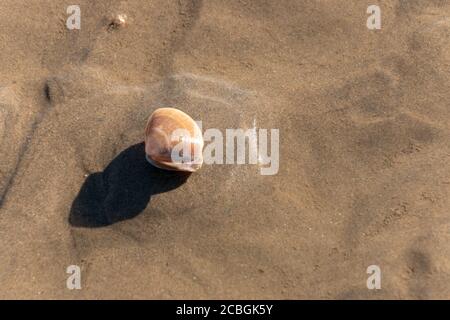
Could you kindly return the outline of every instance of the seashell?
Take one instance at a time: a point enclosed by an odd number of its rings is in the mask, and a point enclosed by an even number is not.
[[[127,15],[123,14],[118,14],[114,16],[110,16],[110,21],[108,25],[108,30],[112,30],[121,28],[126,26],[127,24],[127,19],[128,21]]]
[[[195,121],[187,114],[175,108],[159,108],[153,112],[148,121],[145,132],[145,151],[147,160],[153,165],[161,169],[189,172],[195,172],[202,166],[203,160],[202,153],[204,141],[201,130]]]

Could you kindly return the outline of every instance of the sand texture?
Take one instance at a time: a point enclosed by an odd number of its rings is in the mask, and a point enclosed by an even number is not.
[[[0,298],[91,299],[122,298],[153,299],[259,299],[371,299],[392,298],[415,299],[450,299],[450,90],[450,0],[343,1],[339,0],[100,0],[76,0],[81,8],[81,30],[66,29],[66,8],[71,3],[61,0],[1,0],[0,11]],[[175,106],[203,123],[203,128],[278,128],[280,132],[280,167],[277,175],[261,176],[258,165],[207,165],[189,178],[150,168],[144,157],[143,134],[147,118],[158,107]],[[82,290],[66,289],[66,267],[77,264],[82,269]],[[382,9],[382,30],[367,29],[367,6],[379,3]],[[374,264],[382,269],[382,290],[368,290],[366,268]],[[111,25],[111,16],[127,14],[126,27]]]

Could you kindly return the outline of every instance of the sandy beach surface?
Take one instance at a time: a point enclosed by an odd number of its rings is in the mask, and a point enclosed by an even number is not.
[[[339,0],[133,0],[127,1],[1,0],[0,11],[0,299],[104,299],[108,298],[165,299],[372,299],[395,298],[414,299],[450,299],[450,140],[450,0],[343,1]],[[147,118],[157,107],[175,106],[203,123],[203,128],[276,128],[280,131],[279,170],[277,175],[261,175],[259,165],[206,165],[188,178],[151,168],[144,159],[143,134]],[[81,7],[81,30],[67,30],[67,8],[74,1]],[[366,25],[368,5],[381,5],[382,30],[369,30]],[[366,269],[372,264],[381,267],[382,290],[368,290]],[[81,267],[82,290],[69,290],[66,286],[68,265]],[[115,15],[127,15],[126,26],[113,24]]]

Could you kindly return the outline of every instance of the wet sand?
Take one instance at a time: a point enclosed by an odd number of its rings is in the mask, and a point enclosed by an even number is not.
[[[102,299],[111,298],[166,299],[305,299],[450,298],[449,167],[450,92],[450,1],[391,0],[382,2],[382,30],[371,31],[366,28],[367,8],[373,1],[220,0],[77,1],[81,8],[81,30],[66,29],[66,1],[3,0],[0,6],[0,287],[0,298]],[[148,116],[158,107],[175,106],[203,123],[203,128],[278,128],[280,132],[280,167],[277,175],[262,176],[257,165],[206,165],[198,172],[186,178],[149,168],[143,157],[143,131]],[[66,267],[77,264],[82,270],[82,290],[66,289]],[[381,266],[382,290],[368,290],[366,268],[371,265]],[[111,16],[127,14],[127,27],[110,28]]]

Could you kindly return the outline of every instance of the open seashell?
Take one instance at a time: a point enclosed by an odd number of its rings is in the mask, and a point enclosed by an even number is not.
[[[195,121],[187,114],[175,108],[159,108],[153,112],[148,121],[145,132],[145,151],[147,160],[154,166],[162,169],[189,172],[194,172],[201,168],[203,162],[202,151],[204,143],[201,130]]]

